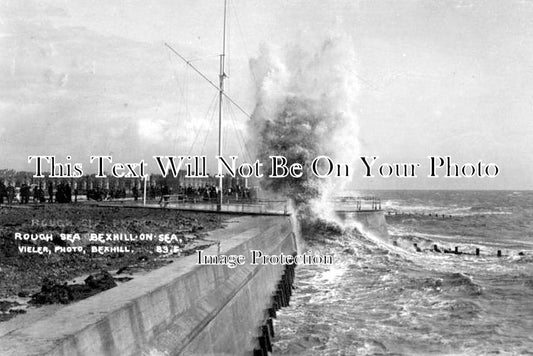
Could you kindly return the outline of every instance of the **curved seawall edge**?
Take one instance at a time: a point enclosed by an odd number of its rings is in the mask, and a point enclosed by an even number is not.
[[[197,255],[182,258],[167,266],[100,294],[61,309],[53,315],[38,321],[30,326],[12,331],[0,338],[0,355],[82,355],[197,354],[205,355],[218,354],[249,355],[254,349],[274,293],[284,271],[282,265],[249,265],[249,257],[246,264],[232,268],[225,265],[197,265]],[[259,249],[268,254],[291,254],[296,252],[296,246],[294,226],[287,216],[269,217],[239,218],[240,222],[210,234],[210,239],[220,240],[220,254],[240,254],[248,256],[251,249]],[[208,248],[205,253],[217,254],[217,245]]]

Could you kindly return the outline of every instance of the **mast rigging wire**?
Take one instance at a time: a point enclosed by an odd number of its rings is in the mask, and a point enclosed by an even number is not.
[[[167,43],[165,41],[164,45],[167,47],[188,65],[198,74],[212,86],[219,92],[222,90],[206,76],[179,53]],[[251,115],[247,112],[238,104],[230,97],[224,92],[222,92],[222,95],[226,98],[234,105],[245,115],[249,118],[251,119]]]

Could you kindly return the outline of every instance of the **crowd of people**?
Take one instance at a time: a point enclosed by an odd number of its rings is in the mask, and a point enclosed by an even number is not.
[[[4,204],[4,198],[7,198],[7,203],[10,204],[12,203],[14,199],[16,194],[15,192],[15,188],[10,182],[6,188],[5,184],[2,182],[0,182],[0,204]]]
[[[2,182],[0,182],[0,204],[4,204],[4,199],[9,206],[15,202],[19,202],[21,204],[27,204],[30,202],[30,198],[33,198],[33,202],[44,203],[46,202],[46,197],[44,189],[39,185],[35,185],[32,187],[24,182],[19,187],[15,187],[12,183],[8,183],[7,186]],[[54,201],[58,203],[69,203],[73,201],[73,193],[74,195],[74,201],[77,201],[78,192],[77,189],[72,190],[68,183],[60,183],[54,188],[51,182],[48,187],[48,202],[53,203]]]
[[[88,200],[94,200],[99,201],[106,200],[123,199],[127,197],[127,193],[125,188],[116,188],[106,189],[97,187],[87,190],[86,195]],[[135,186],[132,190],[132,193],[136,201],[137,200],[138,194],[138,190]]]
[[[185,195],[188,199],[205,200],[214,200],[218,199],[218,187],[211,185],[207,185],[203,187],[191,187],[191,186],[184,188],[180,187],[179,195]],[[226,188],[224,191],[224,196],[243,200],[244,199],[249,199],[253,198],[251,192],[249,188],[244,188],[237,185],[230,188]]]
[[[56,187],[55,197],[55,201],[58,203],[71,203],[72,201],[72,196],[74,192],[75,199],[73,200],[77,201],[77,197],[78,193],[76,188],[73,192],[72,189],[68,183],[59,183]],[[50,182],[49,187],[49,195],[50,203],[54,202],[53,201],[52,198],[54,194],[53,193],[53,187]]]
[[[78,201],[78,188],[73,188],[67,183],[60,183],[55,185],[48,183],[47,192],[48,199],[46,199],[45,191],[40,184],[31,186],[25,183],[21,184],[20,187],[16,187],[11,183],[5,184],[0,181],[0,204],[4,204],[4,198],[9,205],[16,201],[22,204],[28,204],[32,196],[33,202],[44,203],[48,200],[49,203],[69,203]],[[160,202],[169,198],[173,194],[177,194],[180,199],[199,201],[216,201],[219,197],[219,192],[216,186],[207,184],[204,186],[194,187],[190,186],[186,187],[179,186],[175,191],[170,187],[164,183],[150,185],[147,190],[147,198],[153,200],[160,198]],[[84,192],[88,200],[94,200],[99,201],[106,200],[123,199],[127,197],[132,197],[136,202],[143,193],[143,191],[135,185],[131,189],[131,194],[124,188],[114,188],[108,189],[97,187],[89,189]],[[249,188],[244,188],[237,185],[224,190],[224,196],[234,199],[240,200],[253,199],[253,195]]]
[[[4,203],[5,198],[8,204],[12,204],[16,199],[22,204],[28,204],[32,194],[31,187],[26,184],[25,183],[21,185],[17,195],[17,189],[9,182],[7,186],[2,182],[0,182],[0,204]],[[33,190],[33,201],[41,201],[44,197],[44,192],[41,188],[36,186]]]

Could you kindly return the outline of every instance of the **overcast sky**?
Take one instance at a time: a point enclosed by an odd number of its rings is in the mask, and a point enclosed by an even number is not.
[[[421,162],[420,176],[427,175],[427,155],[450,155],[457,163],[484,161],[498,164],[502,172],[496,179],[356,179],[353,188],[468,189],[533,189],[533,20],[533,1],[345,1],[229,0],[228,93],[250,113],[255,104],[254,76],[248,62],[259,55],[261,46],[289,46],[293,43],[313,43],[329,32],[351,37],[357,58],[357,116],[359,131],[355,138],[361,155],[380,156],[380,162]],[[61,159],[68,154],[85,165],[89,154],[112,154],[115,160],[133,162],[145,158],[153,168],[152,154],[205,154],[212,157],[216,151],[216,119],[212,105],[216,92],[163,45],[166,41],[216,82],[218,71],[218,55],[221,51],[223,1],[206,0],[184,1],[89,1],[55,0],[45,1],[3,0],[0,9],[0,168],[33,169],[27,162],[27,155],[52,154]],[[245,135],[247,118],[234,108],[228,111],[224,132],[227,138],[224,151],[242,156],[244,149],[238,138]]]

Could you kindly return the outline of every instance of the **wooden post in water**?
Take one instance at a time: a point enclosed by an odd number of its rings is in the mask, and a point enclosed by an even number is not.
[[[459,254],[458,246],[455,246],[455,251],[454,252],[455,254]]]
[[[267,325],[269,329],[270,336],[273,338],[275,337],[275,334],[273,322],[272,318],[268,318],[267,321]]]
[[[501,250],[498,250],[497,253],[497,257],[501,257],[502,255]]]
[[[476,256],[479,256],[480,254],[480,249],[478,248],[476,248]]]

